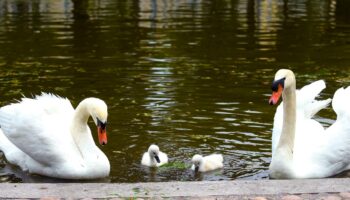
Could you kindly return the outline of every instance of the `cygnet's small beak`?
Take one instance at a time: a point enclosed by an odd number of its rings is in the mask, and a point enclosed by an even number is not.
[[[158,156],[156,156],[158,155],[154,156],[158,164],[159,162],[160,164],[160,160]]]
[[[99,122],[97,122],[98,132],[99,143],[102,145],[106,145],[107,143],[107,138],[106,127],[106,123],[102,123],[100,120],[96,120]]]
[[[197,165],[195,165],[195,170],[194,170],[196,174],[199,170],[199,166]]]

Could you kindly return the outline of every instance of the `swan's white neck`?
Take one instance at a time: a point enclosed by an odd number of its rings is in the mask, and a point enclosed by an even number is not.
[[[294,146],[295,131],[296,119],[296,99],[295,84],[293,84],[292,87],[286,88],[282,94],[283,102],[283,124],[281,136],[278,144],[277,149],[280,148],[285,148],[292,153]]]
[[[293,161],[293,154],[295,134],[296,118],[296,91],[295,80],[294,75],[289,78],[290,83],[288,87],[284,89],[282,94],[283,102],[283,119],[282,130],[280,138],[275,152],[272,158],[270,166],[270,176],[273,178],[293,178],[294,174],[292,169]]]
[[[88,98],[88,99],[83,100],[76,108],[71,126],[71,133],[74,140],[81,154],[84,159],[85,159],[92,154],[89,154],[94,151],[96,146],[92,137],[90,129],[87,124],[89,118],[91,114],[89,110],[90,105],[92,100]]]
[[[91,104],[89,99],[86,99],[79,103],[79,104],[75,110],[73,121],[74,122],[75,122],[74,124],[82,126],[82,127],[86,125],[89,117],[90,117],[89,106]]]

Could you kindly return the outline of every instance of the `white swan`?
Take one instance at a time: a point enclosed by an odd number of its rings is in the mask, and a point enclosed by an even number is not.
[[[68,179],[94,179],[108,176],[110,171],[110,164],[105,154],[96,146],[92,137],[90,129],[86,123],[91,115],[98,128],[99,143],[103,145],[107,143],[106,129],[107,115],[107,106],[102,100],[95,98],[89,98],[85,99],[74,109],[68,99],[64,99],[60,97],[45,93],[32,99],[28,98],[22,98],[20,102],[5,106],[0,108],[0,150],[4,152],[6,159],[11,163],[20,166],[22,170],[26,170],[32,173],[53,177]]]
[[[319,80],[312,83],[303,87],[299,90],[296,90],[296,106],[297,120],[302,120],[305,118],[311,119],[317,112],[328,106],[332,99],[320,100],[314,100],[324,88],[325,90],[325,83],[323,80]],[[273,130],[272,139],[272,153],[273,155],[276,148],[282,131],[283,115],[283,102],[281,102],[276,111],[274,118]]]
[[[223,167],[223,156],[220,154],[212,154],[204,157],[201,155],[196,154],[196,155],[193,156],[192,160],[191,160],[193,164],[191,168],[193,170],[196,172],[205,172],[221,168]]]
[[[153,144],[148,148],[148,151],[144,153],[142,157],[141,164],[146,166],[153,167],[158,167],[164,164],[168,163],[168,159],[167,154],[164,153],[160,151],[158,146]]]
[[[330,127],[326,129],[318,122],[310,118],[321,109],[327,106],[330,100],[318,101],[314,99],[325,86],[323,81],[316,82],[307,86],[296,94],[296,85],[294,73],[290,70],[282,69],[276,73],[272,87],[273,93],[270,99],[270,104],[276,104],[282,93],[283,102],[282,107],[276,110],[273,133],[272,159],[269,168],[269,174],[271,178],[281,179],[298,178],[319,178],[332,176],[350,168],[350,110],[347,105],[350,100],[350,87],[338,89],[334,95],[333,99],[332,106],[337,115],[337,119]],[[283,111],[280,110],[283,106]]]

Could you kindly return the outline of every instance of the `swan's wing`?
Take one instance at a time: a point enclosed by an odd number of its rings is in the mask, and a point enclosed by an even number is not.
[[[350,128],[343,125],[343,122],[337,121],[335,123],[323,132],[315,134],[313,138],[304,138],[304,144],[299,144],[299,148],[300,147],[298,152],[295,152],[295,163],[296,171],[299,177],[310,177],[319,178],[328,177],[339,173],[345,170],[349,169],[350,163],[349,155],[350,153]],[[350,122],[347,122],[348,125]]]
[[[325,83],[323,80],[319,80],[306,85],[299,90],[298,91],[297,102],[298,100],[299,105],[302,105],[310,103],[314,101],[314,100],[319,94],[322,90],[326,88]]]
[[[350,157],[349,159],[350,151],[350,110],[348,104],[350,101],[350,87],[345,89],[343,88],[338,89],[334,95],[332,104],[333,108],[337,114],[337,120],[328,128],[322,132],[321,130],[317,131],[312,137],[304,138],[304,147],[298,156],[299,170],[302,176],[309,175],[311,174],[314,177],[321,177],[332,176],[350,168]],[[309,132],[313,131],[316,132],[316,130],[309,130]]]
[[[350,116],[350,109],[349,105],[350,99],[350,86],[345,89],[346,88],[339,88],[335,93],[333,99],[332,106],[334,111],[336,112],[338,120],[340,118],[349,118]]]
[[[350,168],[350,157],[349,159],[350,151],[350,109],[349,105],[350,99],[350,87],[345,88],[339,88],[335,93],[333,99],[332,106],[337,115],[337,119],[326,131],[324,138],[324,142],[322,148],[324,149],[323,151],[327,156],[326,161],[330,164],[329,170],[338,170],[339,172]]]
[[[50,165],[54,163],[60,162],[68,156],[67,152],[71,151],[71,148],[74,147],[74,142],[70,134],[70,123],[73,116],[74,110],[72,106],[68,100],[49,94],[43,94],[33,99],[25,98],[18,102],[0,108],[0,125],[6,137],[19,149],[36,161],[44,165]]]
[[[325,100],[315,100],[311,103],[306,106],[304,110],[304,114],[306,118],[311,118],[317,113],[321,110],[325,108],[330,104],[332,100],[329,98]]]
[[[2,130],[0,128],[0,150],[5,153],[6,159],[11,163],[20,166],[22,170],[28,170],[28,168],[26,164],[26,161],[29,159],[27,155],[19,149],[13,144],[12,144],[4,134]]]
[[[301,111],[299,112],[304,112],[305,116],[305,117],[310,118],[312,117],[322,109],[323,109],[328,106],[331,101],[331,99],[321,100],[317,100],[315,99],[324,88],[325,90],[325,83],[323,80],[319,80],[305,86],[298,91],[297,92],[297,109]]]

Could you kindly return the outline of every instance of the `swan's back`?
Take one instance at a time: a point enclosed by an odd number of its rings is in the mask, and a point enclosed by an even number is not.
[[[208,171],[218,169],[223,167],[223,156],[220,154],[213,154],[203,157],[203,171]]]
[[[345,88],[340,88],[334,93],[333,99],[332,106],[337,115],[337,120],[329,127],[324,131],[324,134],[319,134],[317,139],[318,143],[313,146],[314,152],[312,153],[313,157],[309,158],[311,166],[312,163],[315,167],[311,170],[318,172],[322,172],[321,176],[329,176],[340,173],[342,171],[350,169],[350,161],[349,157],[350,153],[350,109],[348,105],[350,101],[350,87]]]
[[[314,120],[305,120],[301,122],[297,120],[298,125],[297,126],[294,151],[294,169],[296,177],[304,178],[307,177],[320,178],[332,176],[350,168],[350,163],[349,159],[350,151],[350,110],[348,104],[350,101],[350,89],[349,87],[345,89],[341,88],[336,91],[333,97],[332,106],[337,115],[337,120],[329,127],[325,129],[317,122]]]
[[[72,138],[70,134],[70,124],[74,113],[74,109],[68,100],[51,94],[43,93],[43,94],[32,99],[28,98],[23,98],[18,102],[0,108],[0,125],[4,134],[13,145],[38,162],[45,165],[50,165],[53,163],[61,163],[65,158],[63,152],[72,152],[71,148],[75,146]]]

